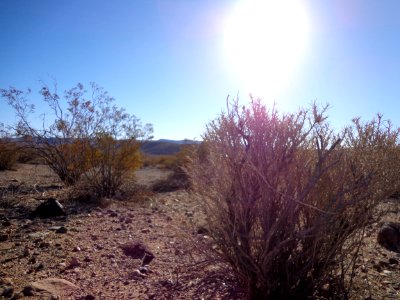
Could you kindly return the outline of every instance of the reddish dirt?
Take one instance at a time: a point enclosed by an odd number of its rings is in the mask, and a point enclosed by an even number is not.
[[[174,192],[158,194],[152,193],[148,188],[158,180],[166,179],[170,171],[151,169],[139,170],[136,174],[137,182],[142,185],[140,194],[124,200],[106,199],[97,206],[64,200],[66,192],[55,176],[44,166],[20,165],[17,171],[8,171],[0,173],[0,186],[4,187],[0,214],[0,218],[7,217],[12,225],[1,227],[0,231],[7,235],[7,240],[0,243],[0,284],[1,288],[13,287],[16,297],[22,297],[22,290],[33,282],[48,278],[62,278],[74,284],[79,288],[72,291],[63,291],[60,299],[90,299],[90,294],[97,299],[225,299],[240,297],[232,278],[223,273],[217,265],[200,263],[205,259],[194,248],[210,241],[206,236],[197,234],[196,224],[202,218],[198,214],[193,196],[182,190]],[[67,217],[28,220],[27,214],[49,197],[58,198],[67,210]],[[141,272],[142,260],[125,255],[121,246],[127,243],[142,243],[156,257]],[[51,294],[37,291],[28,299],[49,299]],[[67,233],[55,233],[59,227],[66,227]]]
[[[107,199],[96,205],[67,200],[69,193],[45,165],[19,165],[16,171],[0,172],[0,222],[0,236],[4,237],[0,244],[0,292],[12,288],[14,298],[43,299],[59,299],[244,299],[237,282],[221,266],[203,255],[199,250],[212,241],[205,235],[197,232],[204,223],[204,217],[200,211],[197,197],[183,190],[165,193],[153,193],[150,188],[157,180],[168,178],[169,171],[151,168],[139,170],[136,174],[137,181],[140,185],[139,192],[116,199]],[[400,254],[383,249],[376,241],[376,234],[381,224],[379,220],[368,228],[363,249],[357,262],[355,286],[350,299],[400,299]],[[29,212],[51,196],[60,200],[67,212],[67,217],[58,217],[50,219],[27,219]],[[77,287],[56,290],[52,295],[43,291],[33,291],[33,296],[23,297],[22,290],[36,281],[49,278],[57,278],[66,280]],[[122,247],[128,243],[139,244],[154,255],[154,259],[143,268],[141,259],[124,254]],[[380,221],[400,221],[398,200],[385,202],[379,209],[384,211],[384,216]],[[55,231],[64,226],[67,232],[59,233]]]

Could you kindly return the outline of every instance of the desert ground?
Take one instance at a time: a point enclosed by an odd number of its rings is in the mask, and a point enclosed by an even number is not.
[[[134,183],[127,183],[126,192],[117,195],[112,199],[105,199],[96,203],[82,199],[73,199],[71,190],[62,184],[47,166],[41,165],[20,164],[13,170],[0,172],[0,299],[244,299],[244,293],[227,268],[202,251],[213,245],[207,233],[205,219],[200,207],[200,198],[183,189],[167,192],[154,192],[152,187],[161,180],[167,180],[171,171],[154,167],[144,168],[136,171]],[[365,234],[365,242],[357,262],[356,277],[351,299],[400,299],[400,254],[383,248],[376,241],[377,232],[385,221],[400,222],[400,207],[398,199],[390,199],[382,202]],[[37,206],[51,198],[57,199],[63,206],[67,215],[48,218],[29,218]]]

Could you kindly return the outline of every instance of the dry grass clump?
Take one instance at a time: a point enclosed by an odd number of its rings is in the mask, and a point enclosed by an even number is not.
[[[228,105],[228,110],[208,125],[204,138],[205,144],[202,154],[194,158],[189,170],[194,190],[202,196],[203,206],[209,222],[210,234],[218,246],[216,254],[229,264],[244,287],[249,299],[306,299],[314,296],[328,281],[334,289],[330,291],[331,297],[348,298],[351,286],[355,261],[363,239],[363,231],[372,216],[372,210],[378,202],[394,192],[399,168],[394,168],[392,159],[398,159],[398,133],[380,119],[362,125],[358,119],[342,133],[336,134],[331,130],[325,116],[326,107],[320,109],[315,105],[309,110],[302,110],[292,114],[279,114],[275,108],[269,110],[258,100],[253,100],[248,107],[239,107],[237,100]]]

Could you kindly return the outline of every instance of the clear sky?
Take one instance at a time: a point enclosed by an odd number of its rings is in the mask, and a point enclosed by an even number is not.
[[[93,81],[104,87],[117,100],[117,104],[147,123],[153,123],[155,138],[183,139],[200,138],[207,122],[215,118],[224,107],[227,95],[239,95],[243,103],[247,101],[249,92],[262,97],[268,105],[275,102],[281,111],[293,111],[300,107],[305,107],[315,100],[332,105],[329,113],[331,123],[339,129],[350,122],[355,115],[370,120],[377,111],[400,126],[400,0],[306,0],[302,1],[218,0],[41,0],[0,0],[0,88],[12,86],[22,89],[31,88],[34,92],[40,89],[39,79],[49,83],[56,78],[60,89],[67,89],[80,82],[86,85]],[[1,103],[1,122],[10,123],[13,119],[11,110]],[[40,103],[36,94],[32,101]]]

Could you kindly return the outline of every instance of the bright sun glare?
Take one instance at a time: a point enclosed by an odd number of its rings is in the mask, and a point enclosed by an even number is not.
[[[306,48],[310,24],[306,10],[301,0],[239,0],[226,22],[225,27],[224,54],[230,69],[234,74],[242,88],[247,92],[251,92],[253,95],[268,98],[275,96],[286,87],[302,58]]]

